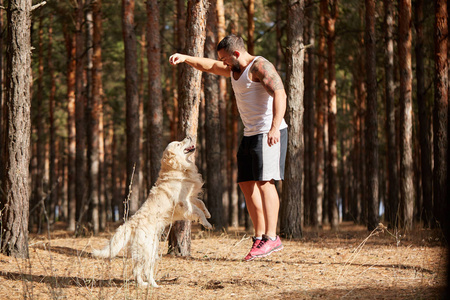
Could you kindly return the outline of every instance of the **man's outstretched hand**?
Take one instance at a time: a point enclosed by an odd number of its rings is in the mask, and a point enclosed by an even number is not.
[[[169,59],[169,61],[172,65],[176,65],[185,62],[185,55],[178,53],[174,53],[176,54],[171,55]]]

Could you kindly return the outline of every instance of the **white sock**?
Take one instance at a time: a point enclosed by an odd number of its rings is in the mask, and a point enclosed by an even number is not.
[[[262,240],[262,236],[260,237],[255,237],[256,240]]]
[[[276,239],[276,237],[273,237],[267,236],[271,241],[275,241]]]

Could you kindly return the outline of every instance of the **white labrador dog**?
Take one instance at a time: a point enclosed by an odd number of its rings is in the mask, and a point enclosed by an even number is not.
[[[101,250],[93,250],[93,256],[104,258],[114,258],[123,247],[130,243],[131,252],[133,261],[133,274],[138,284],[143,285],[151,284],[153,287],[157,287],[154,277],[154,268],[158,253],[159,240],[166,226],[177,220],[187,220],[198,221],[207,228],[212,228],[211,224],[205,219],[211,216],[202,200],[198,199],[202,191],[203,180],[195,165],[189,158],[196,149],[189,137],[180,142],[171,142],[164,151],[161,163],[161,168],[158,179],[152,188],[146,201],[142,206],[128,221],[118,228],[108,244]]]

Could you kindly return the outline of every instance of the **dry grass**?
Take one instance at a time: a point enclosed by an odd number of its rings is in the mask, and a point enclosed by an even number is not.
[[[0,255],[0,299],[7,299],[231,299],[283,299],[340,298],[363,299],[438,299],[445,286],[446,247],[439,232],[420,230],[405,236],[380,232],[369,235],[365,228],[343,223],[339,232],[305,230],[305,238],[298,240],[283,240],[285,249],[266,258],[249,262],[242,261],[250,247],[251,239],[241,230],[231,230],[227,233],[220,234],[201,231],[194,225],[191,258],[167,256],[167,243],[161,243],[161,258],[156,269],[156,278],[160,288],[139,288],[135,286],[132,274],[131,260],[126,252],[110,261],[90,257],[91,247],[100,248],[112,234],[107,232],[99,237],[75,238],[62,230],[54,230],[49,241],[47,235],[33,236],[30,241],[30,260],[22,260]]]

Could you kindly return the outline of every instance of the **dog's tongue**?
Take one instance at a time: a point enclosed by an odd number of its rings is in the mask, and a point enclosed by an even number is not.
[[[185,149],[186,152],[191,152],[195,150],[195,146],[193,145]]]

